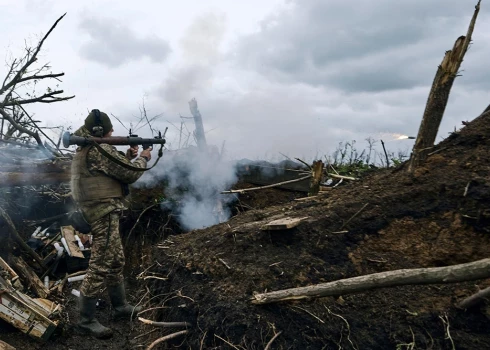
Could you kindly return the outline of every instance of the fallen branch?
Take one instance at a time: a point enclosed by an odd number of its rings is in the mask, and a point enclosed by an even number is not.
[[[183,330],[183,331],[176,332],[160,338],[151,343],[147,348],[147,350],[150,350],[154,348],[158,344],[168,340],[172,339],[176,337],[187,333],[188,332],[187,330]]]
[[[159,322],[146,319],[139,317],[138,316],[138,320],[143,323],[149,325],[162,327],[166,328],[177,327],[189,327],[190,325],[189,323],[185,322]]]
[[[408,285],[439,284],[452,283],[483,279],[490,277],[490,258],[479,260],[474,262],[444,267],[409,269],[404,269],[384,272],[350,278],[309,286],[276,291],[254,295],[252,299],[252,304],[264,304],[292,300],[330,296],[342,295],[366,291],[381,288]]]
[[[275,187],[286,184],[298,182],[305,180],[311,177],[313,175],[307,175],[307,176],[292,180],[285,181],[280,183],[273,184],[259,187],[250,188],[246,189],[236,190],[222,191],[221,194],[243,193],[246,192]]]
[[[490,298],[490,287],[486,287],[488,288],[483,289],[467,298],[465,298],[462,302],[458,304],[458,307],[463,309],[467,309],[477,305],[484,301],[488,298]]]
[[[369,203],[366,203],[362,208],[351,217],[343,224],[339,230],[340,231],[342,231],[345,226],[353,219],[359,214],[367,207]]]
[[[269,350],[271,345],[277,337],[281,334],[282,334],[282,331],[279,331],[279,332],[275,334],[267,344],[265,348],[263,349],[265,350]]]
[[[343,179],[347,180],[356,181],[360,179],[354,177],[344,176],[336,174],[328,173],[328,176],[334,178]]]

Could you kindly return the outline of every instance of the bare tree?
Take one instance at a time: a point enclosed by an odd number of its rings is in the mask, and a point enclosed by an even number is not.
[[[53,79],[59,82],[64,73],[52,73],[49,63],[38,66],[38,55],[45,41],[61,20],[66,14],[60,16],[38,43],[35,47],[26,46],[24,56],[20,58],[15,58],[8,66],[8,71],[0,87],[0,112],[1,122],[0,139],[10,139],[22,141],[26,141],[32,138],[37,142],[38,146],[45,149],[40,134],[50,141],[56,148],[57,146],[44,132],[38,125],[38,121],[34,120],[28,113],[24,107],[27,105],[37,103],[51,103],[69,100],[76,96],[63,96],[64,91],[59,89],[57,84],[55,89],[48,87],[45,91],[40,93],[36,91],[37,84],[41,81],[49,81]]]

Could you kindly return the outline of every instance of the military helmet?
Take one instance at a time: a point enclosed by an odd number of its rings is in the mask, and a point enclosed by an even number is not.
[[[84,126],[90,131],[92,135],[97,137],[101,137],[105,135],[112,130],[113,126],[109,117],[106,113],[102,112],[97,109],[93,109],[89,114],[85,120]]]

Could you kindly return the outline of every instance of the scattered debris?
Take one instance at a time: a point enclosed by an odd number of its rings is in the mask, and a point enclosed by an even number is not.
[[[288,218],[280,219],[272,221],[265,225],[261,227],[261,230],[281,230],[293,228],[297,226],[303,221],[309,217],[303,217],[301,218]]]
[[[46,227],[38,226],[27,241],[19,244],[24,254],[17,256],[9,256],[10,265],[0,257],[0,317],[24,333],[39,340],[45,341],[49,339],[57,327],[61,325],[61,305],[48,298],[60,295],[65,285],[83,279],[85,275],[90,253],[90,237],[86,235],[81,235],[71,226],[58,226],[55,221]],[[12,222],[8,220],[11,231],[17,232]],[[78,291],[73,289],[72,294],[79,295]],[[21,236],[16,235],[17,242]],[[63,259],[65,264],[59,264]],[[3,213],[4,219],[7,213]],[[4,348],[2,342],[0,348]]]

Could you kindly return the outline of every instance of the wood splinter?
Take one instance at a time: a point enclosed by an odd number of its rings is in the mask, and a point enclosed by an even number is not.
[[[226,268],[230,270],[231,268],[223,259],[219,258],[218,259]]]
[[[190,325],[189,323],[185,322],[159,322],[146,319],[139,317],[138,316],[138,320],[143,323],[145,324],[167,328],[178,327],[189,327]]]

